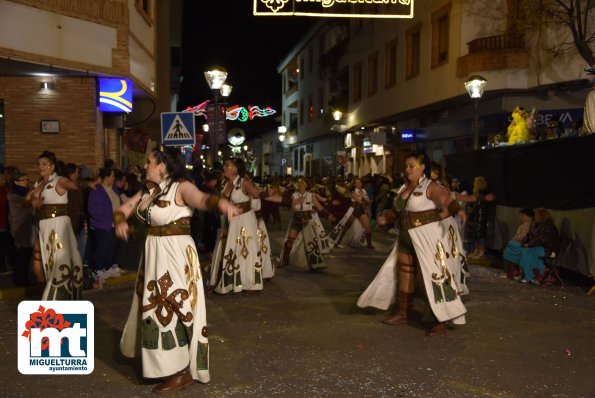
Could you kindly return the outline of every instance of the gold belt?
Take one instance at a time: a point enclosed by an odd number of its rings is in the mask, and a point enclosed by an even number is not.
[[[173,222],[162,226],[152,226],[147,228],[147,235],[154,236],[162,236],[183,235],[187,235],[191,233],[190,223],[191,217],[184,217]]]
[[[432,209],[427,211],[415,212],[403,212],[400,214],[401,220],[401,226],[408,229],[413,228],[433,222],[441,220],[438,209]]]
[[[36,213],[39,220],[54,218],[67,215],[67,204],[46,204],[48,205],[43,205],[38,209]]]

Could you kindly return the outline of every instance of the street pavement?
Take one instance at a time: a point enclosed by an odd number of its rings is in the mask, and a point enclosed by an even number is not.
[[[380,322],[387,315],[385,311],[359,308],[354,304],[387,256],[394,238],[390,235],[375,232],[374,241],[377,250],[337,248],[325,257],[329,268],[313,273],[282,268],[259,295],[230,294],[226,295],[206,294],[209,329],[211,383],[197,384],[170,396],[191,397],[552,397],[595,397],[595,296],[586,296],[584,286],[532,286],[497,277],[500,270],[489,266],[471,265],[470,295],[466,297],[467,325],[450,328],[447,336],[428,337],[423,333],[428,324],[422,320],[426,304],[420,299],[415,299],[412,320],[409,325],[386,325]],[[20,300],[34,297],[4,295],[0,303],[0,352],[4,353],[0,366],[0,397],[135,397],[156,396],[150,391],[156,382],[142,378],[140,360],[125,359],[119,352],[118,343],[129,309],[134,284],[129,276],[98,290],[85,291],[85,298],[95,305],[95,371],[87,376],[51,376],[21,375],[17,368],[17,306]],[[285,231],[284,227],[270,226],[273,254],[278,254]]]

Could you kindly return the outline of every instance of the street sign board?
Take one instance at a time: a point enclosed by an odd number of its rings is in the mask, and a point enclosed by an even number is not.
[[[162,144],[170,146],[174,146],[195,145],[195,126],[194,113],[190,112],[180,112],[178,113],[172,112],[161,113],[161,132]]]

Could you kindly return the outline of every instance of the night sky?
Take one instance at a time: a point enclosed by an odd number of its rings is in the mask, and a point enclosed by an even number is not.
[[[276,69],[281,61],[313,25],[318,22],[317,18],[285,16],[274,17],[252,16],[252,0],[184,0],[184,9],[182,31],[182,74],[184,78],[181,88],[179,107],[183,110],[186,106],[195,105],[213,97],[204,77],[204,71],[213,65],[222,65],[228,72],[227,83],[234,86],[229,100],[230,104],[268,106],[280,111],[281,99],[281,79]],[[246,131],[262,123],[254,123],[252,127],[244,123]]]

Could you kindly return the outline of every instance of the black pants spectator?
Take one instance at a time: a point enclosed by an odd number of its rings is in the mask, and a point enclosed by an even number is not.
[[[111,267],[113,258],[115,243],[115,234],[114,229],[108,230],[94,229],[93,234],[93,238],[94,242],[93,246],[94,252],[94,269],[97,271],[109,269]]]
[[[14,258],[10,260],[13,267],[13,271],[12,278],[14,284],[22,286],[25,286],[33,284],[29,277],[29,272],[31,263],[31,259],[33,251],[33,247],[23,247],[15,248]]]

